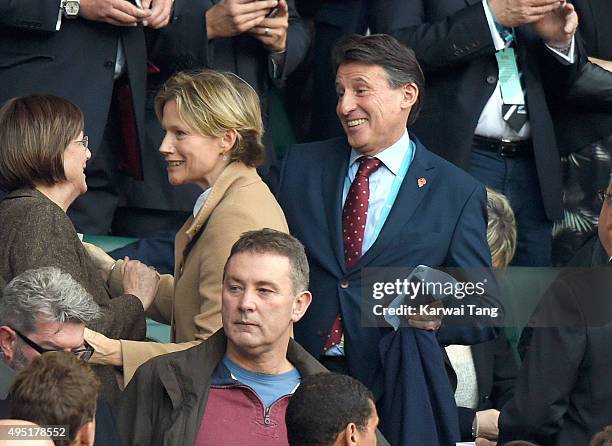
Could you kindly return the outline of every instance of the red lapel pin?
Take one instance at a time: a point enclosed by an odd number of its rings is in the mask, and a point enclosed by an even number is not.
[[[419,179],[418,177],[417,183],[419,188],[424,187],[422,186],[426,185],[427,181],[424,177],[420,177]]]

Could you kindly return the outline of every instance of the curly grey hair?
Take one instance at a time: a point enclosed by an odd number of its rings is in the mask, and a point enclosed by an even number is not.
[[[11,280],[4,289],[0,301],[0,325],[6,325],[27,334],[34,332],[38,321],[66,323],[67,322],[80,322],[85,323],[100,317],[101,310],[90,294],[68,274],[55,267],[45,267],[26,271]]]

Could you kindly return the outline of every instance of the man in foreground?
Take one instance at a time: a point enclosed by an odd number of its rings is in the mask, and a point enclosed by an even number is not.
[[[288,150],[281,173],[277,195],[292,233],[305,244],[309,256],[313,301],[309,312],[295,327],[296,340],[331,370],[354,376],[371,389],[378,402],[391,380],[380,358],[380,342],[390,331],[382,317],[368,325],[362,322],[371,316],[372,293],[364,274],[376,268],[391,271],[393,267],[409,270],[419,265],[461,268],[465,274],[484,273],[479,277],[464,277],[468,281],[493,284],[489,269],[491,262],[486,236],[487,219],[485,189],[466,173],[431,153],[405,129],[415,121],[421,105],[424,77],[413,52],[391,37],[383,35],[360,36],[353,35],[340,40],[334,50],[338,102],[336,111],[347,137],[294,146]],[[413,349],[396,365],[434,363],[427,376],[406,376],[406,390],[416,388],[425,393],[437,388],[452,400],[452,392],[445,375],[440,350],[432,333],[425,334],[423,330],[435,331],[441,327],[442,316],[417,314],[409,316],[409,326],[419,329],[415,336],[432,347],[420,354]],[[443,327],[438,333],[439,342],[469,344],[491,339],[495,334],[493,319],[467,317],[450,333]],[[422,437],[432,438],[437,427],[442,425],[439,409],[427,415],[418,407],[423,404],[415,392],[407,392],[406,407],[415,411],[420,421],[414,423],[419,434],[405,441],[418,443]],[[496,300],[485,294],[472,297],[472,304],[482,307],[497,307]],[[398,411],[392,411],[396,420],[387,419],[381,409],[382,430],[391,441],[384,426],[401,426]],[[450,308],[460,304],[450,296],[443,305]],[[410,373],[411,368],[399,366],[400,373]],[[398,393],[387,387],[389,399]]]
[[[310,304],[311,295],[308,289],[308,265],[303,246],[292,236],[269,229],[245,232],[233,246],[225,267],[222,295],[222,312],[223,328],[201,344],[191,349],[154,358],[140,367],[124,392],[120,405],[119,420],[122,439],[127,445],[200,445],[215,446],[239,444],[247,446],[286,445],[285,411],[291,395],[304,377],[326,370],[291,338],[294,323],[300,320]]]

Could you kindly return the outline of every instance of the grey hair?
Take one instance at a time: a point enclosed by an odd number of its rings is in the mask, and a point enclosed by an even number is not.
[[[12,279],[4,289],[0,305],[0,325],[6,325],[28,334],[34,332],[38,321],[66,323],[67,322],[80,322],[85,323],[98,318],[101,314],[101,310],[90,294],[68,274],[55,267],[44,267],[26,271]]]

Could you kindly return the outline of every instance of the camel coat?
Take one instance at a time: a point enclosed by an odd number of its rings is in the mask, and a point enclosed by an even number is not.
[[[225,168],[213,186],[204,205],[195,218],[190,217],[177,234],[175,241],[175,276],[163,275],[155,301],[146,314],[159,322],[171,324],[172,344],[121,340],[124,375],[124,383],[127,384],[138,367],[150,358],[163,354],[188,348],[198,344],[222,327],[221,314],[221,299],[223,268],[233,245],[243,232],[264,228],[289,232],[283,212],[270,191],[254,169],[239,162],[233,162]],[[121,282],[120,267],[116,267],[110,278],[111,290],[119,289]]]

